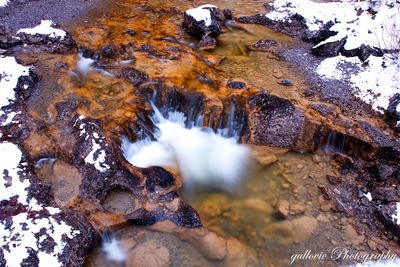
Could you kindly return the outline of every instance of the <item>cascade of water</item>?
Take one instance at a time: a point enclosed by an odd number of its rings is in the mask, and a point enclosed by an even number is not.
[[[178,168],[186,184],[192,184],[215,185],[222,187],[237,185],[243,176],[249,161],[249,149],[245,146],[238,143],[238,134],[233,131],[234,115],[229,115],[228,122],[228,128],[224,129],[220,129],[216,132],[209,128],[201,127],[194,120],[189,127],[186,122],[187,118],[183,112],[171,111],[164,117],[159,109],[152,103],[154,113],[151,118],[157,129],[154,134],[155,142],[147,139],[132,143],[126,138],[123,138],[122,147],[125,158],[132,164],[139,167],[143,167],[157,166]],[[234,113],[233,107],[230,113]]]

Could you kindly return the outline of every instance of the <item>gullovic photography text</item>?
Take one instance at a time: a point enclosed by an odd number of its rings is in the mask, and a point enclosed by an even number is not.
[[[400,0],[170,0],[0,0],[0,267],[287,267],[399,267],[400,261]]]

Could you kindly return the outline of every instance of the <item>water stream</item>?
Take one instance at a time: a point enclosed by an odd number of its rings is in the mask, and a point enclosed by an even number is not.
[[[301,76],[293,71],[290,65],[271,54],[249,50],[247,46],[261,39],[272,39],[284,47],[296,46],[291,38],[258,25],[230,24],[218,38],[218,46],[210,51],[202,51],[193,46],[196,40],[183,32],[180,26],[182,16],[176,9],[182,10],[205,3],[205,1],[146,1],[122,0],[108,4],[98,18],[92,18],[84,25],[69,25],[74,31],[74,37],[81,48],[80,54],[60,56],[44,55],[38,68],[50,74],[42,82],[48,84],[55,79],[59,82],[29,101],[28,106],[33,115],[50,122],[55,118],[55,103],[62,100],[73,99],[80,101],[79,114],[102,120],[107,135],[123,139],[124,157],[136,167],[162,166],[179,173],[190,188],[181,192],[185,200],[199,212],[205,227],[227,238],[234,237],[250,248],[256,256],[253,266],[286,266],[291,255],[306,248],[318,250],[331,248],[343,234],[329,223],[342,218],[327,208],[325,213],[321,212],[321,190],[327,182],[326,175],[338,175],[339,165],[331,159],[331,151],[343,153],[344,137],[332,135],[319,155],[304,154],[266,147],[241,144],[233,125],[237,126],[234,106],[222,111],[220,98],[243,97],[266,88],[273,93],[305,105],[307,100],[299,99],[300,93],[306,86]],[[90,254],[86,261],[86,266],[134,266],[126,256],[139,244],[144,244],[144,254],[156,251],[161,255],[155,266],[163,266],[167,254],[171,266],[221,266],[220,262],[211,260],[175,235],[154,231],[142,227],[126,226],[103,236],[103,243]],[[188,92],[202,93],[226,122],[215,125],[205,118],[207,114],[185,112],[177,107],[162,114],[159,110],[166,107],[157,107],[139,99],[140,91],[156,88],[160,81],[168,86],[182,88]],[[76,192],[80,177],[63,161],[44,160],[39,167],[41,174],[61,197],[58,201],[61,206]],[[103,204],[106,210],[119,214],[128,214],[134,209],[135,199],[125,190],[117,190]],[[238,15],[247,15],[263,12],[265,1],[233,1],[219,0],[212,3],[222,8],[230,8]],[[133,67],[151,77],[133,91],[131,84],[121,79],[119,73],[123,67]],[[126,48],[117,59],[97,58],[90,53],[110,44]],[[229,79],[244,81],[249,89],[235,91],[224,86]],[[53,65],[61,60],[75,70],[54,70]],[[290,79],[293,84],[290,89],[278,83],[281,79]],[[140,129],[149,134],[132,133],[132,129]],[[69,170],[72,181],[65,177],[65,170]],[[37,136],[36,143],[45,142]],[[63,179],[70,181],[66,185],[61,183]],[[142,47],[140,51],[129,47]]]

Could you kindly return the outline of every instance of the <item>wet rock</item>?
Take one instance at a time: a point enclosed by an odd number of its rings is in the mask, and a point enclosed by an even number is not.
[[[112,44],[110,44],[101,48],[100,52],[100,56],[103,58],[110,58],[108,59],[114,58],[118,56],[118,50],[116,46]]]
[[[251,209],[255,211],[261,212],[265,214],[268,214],[272,212],[272,208],[270,204],[263,200],[259,198],[249,198],[251,199],[246,199],[243,204],[243,208],[247,209]]]
[[[315,110],[323,116],[326,117],[331,116],[335,116],[337,113],[336,107],[323,103],[313,103],[315,104],[310,104],[310,107]]]
[[[193,208],[188,205],[184,203],[179,203],[179,207],[175,210],[171,210],[165,207],[160,207],[157,209],[150,211],[144,208],[140,208],[136,210],[132,213],[126,216],[127,220],[133,224],[136,225],[150,226],[158,222],[168,220],[179,226],[190,228],[197,228],[202,226],[199,215]]]
[[[170,255],[168,248],[160,244],[155,240],[149,240],[137,246],[129,253],[126,262],[126,267],[166,267],[170,266],[171,262]]]
[[[303,112],[294,107],[289,101],[266,93],[262,93],[257,95],[250,97],[248,101],[248,125],[250,133],[250,137],[251,143],[259,145],[270,145],[285,148],[289,148],[294,146],[305,122]]]
[[[276,209],[277,215],[283,218],[286,218],[289,214],[289,207],[290,205],[288,201],[286,200],[280,200],[277,202]]]
[[[321,195],[318,199],[319,201],[321,211],[322,211],[326,212],[331,210],[333,207],[333,203],[331,201],[326,199],[325,197]]]
[[[251,146],[251,154],[254,159],[260,164],[263,166],[267,166],[277,161],[279,157],[286,153],[288,151],[285,149],[275,148],[266,146],[262,146],[256,145],[258,146]]]
[[[293,203],[295,204],[290,204],[290,210],[289,208],[290,212],[288,212],[292,215],[302,214],[305,213],[306,209],[306,206],[303,204],[297,203]]]
[[[127,34],[128,35],[133,36],[137,33],[133,30],[130,29],[123,31],[123,34]]]
[[[214,38],[208,35],[203,35],[201,39],[198,44],[199,47],[204,50],[210,50],[215,48],[217,44],[217,40]]]
[[[264,14],[256,14],[258,15],[250,16],[243,16],[238,18],[239,23],[255,24],[267,25],[273,23],[273,21],[265,16]]]
[[[346,38],[344,38],[338,41],[327,43],[316,46],[312,48],[312,53],[317,56],[324,57],[333,57],[338,56],[346,41]]]
[[[227,254],[224,261],[216,266],[257,266],[259,265],[257,261],[257,259],[254,253],[245,245],[237,240],[233,238],[229,238],[227,241]]]
[[[125,214],[129,214],[133,212],[135,208],[135,198],[132,193],[127,190],[116,189],[116,190],[111,191],[107,196],[105,200],[102,205],[106,210],[114,213]]]
[[[265,230],[267,235],[275,236],[280,243],[285,244],[291,244],[297,242],[301,242],[309,239],[312,235],[317,229],[319,225],[318,221],[313,217],[307,216],[303,216],[292,220],[287,220],[277,223],[272,224],[267,226]]]
[[[364,236],[357,233],[357,231],[350,225],[346,225],[344,228],[344,233],[346,237],[346,240],[350,240],[354,246],[357,246],[364,242]]]
[[[123,78],[134,85],[135,86],[137,86],[142,83],[148,80],[149,79],[147,75],[145,73],[130,67],[126,67],[122,69],[121,76]]]
[[[227,240],[213,232],[210,231],[203,227],[199,228],[190,229],[186,228],[178,227],[170,222],[166,221],[164,222],[160,222],[151,227],[151,228],[161,232],[169,233],[179,237],[180,239],[189,243],[194,247],[205,257],[212,260],[222,260],[226,257],[227,253]]]
[[[263,39],[254,43],[249,46],[249,49],[255,51],[270,51],[279,46],[278,42],[273,40],[267,39]]]
[[[293,84],[290,80],[286,79],[285,79],[278,81],[278,84],[286,86],[292,86]]]
[[[145,187],[147,191],[152,193],[157,191],[161,192],[166,189],[175,185],[175,180],[173,176],[168,172],[164,169],[160,167],[151,167],[143,170],[142,173],[145,175],[146,179],[145,183]]]
[[[221,32],[225,19],[225,15],[220,9],[215,6],[211,5],[203,5],[196,8],[191,9],[187,10],[184,14],[184,20],[182,24],[185,31],[191,34],[203,36],[204,35],[208,35],[212,37],[217,37]]]
[[[246,89],[246,83],[242,82],[243,81],[229,80],[227,83],[227,87],[233,89]]]

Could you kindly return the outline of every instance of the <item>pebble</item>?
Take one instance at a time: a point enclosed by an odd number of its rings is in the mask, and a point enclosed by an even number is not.
[[[286,86],[292,86],[293,84],[290,80],[286,79],[282,79],[284,80],[278,81],[278,84]]]
[[[286,200],[279,200],[276,206],[277,214],[282,217],[285,218],[289,215],[289,207],[290,205],[288,201]]]

